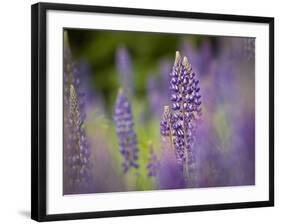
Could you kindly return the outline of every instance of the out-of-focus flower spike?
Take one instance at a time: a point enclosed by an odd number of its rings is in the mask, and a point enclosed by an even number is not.
[[[125,46],[119,46],[116,51],[116,58],[115,56],[116,66],[119,74],[120,86],[121,84],[124,88],[125,93],[126,93],[129,98],[131,97],[134,91],[133,82],[133,71],[131,58],[130,54],[128,50]]]
[[[149,150],[149,157],[148,162],[146,167],[148,171],[147,174],[147,176],[152,177],[157,175],[157,171],[159,167],[159,162],[157,158],[157,156],[154,151],[153,148],[153,147],[151,140],[148,144]]]
[[[80,94],[80,85],[79,72],[76,65],[72,60],[71,51],[67,39],[67,34],[65,31],[64,36],[64,61],[63,65],[64,69],[64,137],[64,175],[63,173],[64,181],[64,194],[83,193],[89,193],[94,191],[93,187],[92,166],[90,160],[90,153],[85,130],[83,126],[85,115],[83,108],[83,93]]]
[[[113,116],[116,128],[116,133],[118,137],[119,143],[120,152],[124,159],[122,165],[124,174],[131,168],[138,168],[138,162],[137,164],[138,156],[137,139],[136,134],[133,127],[133,120],[130,102],[129,101],[124,92],[120,87],[116,100],[114,110],[114,114]]]
[[[89,159],[90,155],[85,131],[83,127],[83,117],[81,117],[79,99],[77,95],[77,92],[73,84],[70,85],[69,105],[68,124],[67,123],[68,130],[68,138],[64,141],[68,141],[67,148],[67,161],[66,161],[68,168],[66,171],[67,178],[69,183],[68,189],[68,193],[86,193],[91,192],[92,183],[91,166]]]

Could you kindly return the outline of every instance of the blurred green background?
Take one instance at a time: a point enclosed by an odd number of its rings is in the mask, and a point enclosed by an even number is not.
[[[69,41],[74,58],[85,58],[89,62],[93,74],[90,78],[91,85],[97,90],[101,92],[108,108],[110,111],[114,102],[116,94],[112,95],[120,86],[116,66],[116,50],[121,47],[125,47],[130,54],[132,66],[134,90],[134,95],[138,98],[143,98],[146,94],[146,83],[148,75],[159,75],[159,59],[168,60],[172,62],[174,61],[175,51],[181,48],[181,44],[185,41],[192,43],[194,48],[200,47],[202,40],[208,39],[215,52],[216,44],[216,38],[197,35],[169,34],[161,33],[153,33],[139,32],[117,31],[84,30],[72,29],[67,29]]]

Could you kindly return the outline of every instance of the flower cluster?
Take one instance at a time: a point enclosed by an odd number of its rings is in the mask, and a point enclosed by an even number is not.
[[[138,154],[137,141],[136,134],[133,127],[134,126],[133,121],[132,115],[131,106],[127,98],[122,89],[120,89],[117,96],[114,109],[114,120],[116,128],[116,133],[118,137],[119,141],[119,145],[120,151],[124,159],[122,165],[124,174],[126,173],[130,167],[138,168],[138,162],[137,164]]]
[[[192,149],[194,142],[195,121],[201,114],[201,98],[199,85],[199,81],[196,77],[186,57],[182,59],[179,52],[176,52],[176,56],[173,68],[170,74],[171,110],[169,106],[165,106],[163,116],[160,125],[160,130],[162,137],[169,140],[173,149],[174,149],[177,161],[185,168],[187,172],[189,167],[194,163],[194,153]]]

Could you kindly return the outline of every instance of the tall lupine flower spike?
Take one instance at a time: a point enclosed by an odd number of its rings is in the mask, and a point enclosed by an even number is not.
[[[80,112],[80,102],[78,97],[77,92],[73,84],[70,85],[68,121],[67,125],[68,129],[68,142],[67,147],[68,153],[68,157],[67,161],[69,169],[68,172],[68,177],[67,177],[70,182],[70,193],[85,193],[91,191],[92,178],[90,169],[91,167],[89,160],[90,155],[85,131],[83,127],[83,118]]]
[[[154,151],[153,148],[153,146],[151,142],[148,143],[149,151],[149,157],[148,162],[146,167],[148,171],[147,174],[147,176],[152,177],[157,175],[157,171],[159,167],[159,162],[157,158],[157,156]]]
[[[133,119],[132,115],[131,106],[127,98],[122,89],[120,89],[117,96],[114,109],[114,120],[116,128],[116,133],[118,137],[119,141],[119,145],[120,151],[124,159],[122,165],[124,174],[127,172],[129,168],[133,167],[134,168],[138,168],[138,162],[137,164],[138,154],[137,141],[136,134],[133,127]]]
[[[77,69],[76,63],[73,62],[71,53],[67,39],[67,34],[65,31],[64,36],[64,58],[63,62],[64,70],[64,120],[64,174],[63,176],[64,180],[64,194],[81,193],[88,193],[93,192],[93,179],[91,173],[92,166],[89,159],[90,155],[89,148],[86,138],[86,134],[83,126],[85,115],[83,108],[83,95],[80,91],[80,84],[79,73]]]
[[[186,57],[182,59],[179,52],[177,50],[175,60],[173,68],[170,74],[171,109],[170,118],[170,133],[174,148],[177,161],[183,168],[187,176],[189,175],[189,168],[191,168],[194,163],[194,153],[192,148],[194,143],[194,139],[195,123],[197,117],[201,115],[201,104],[200,97],[201,99],[199,84],[199,80],[196,79],[195,74],[192,70],[191,66],[188,61]],[[161,135],[165,137],[168,132],[162,132],[162,128],[164,131],[164,126],[165,122],[162,120],[160,125],[161,129]]]

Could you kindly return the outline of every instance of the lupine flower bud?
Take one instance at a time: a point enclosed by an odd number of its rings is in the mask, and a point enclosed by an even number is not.
[[[137,141],[136,134],[133,128],[133,119],[131,110],[131,106],[129,102],[122,89],[120,89],[117,96],[114,109],[114,120],[116,128],[116,133],[118,137],[120,151],[124,159],[122,166],[123,168],[123,173],[127,172],[130,167],[137,168],[138,168],[138,162],[137,164],[138,154]]]

